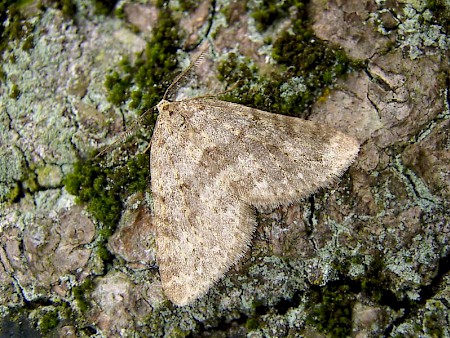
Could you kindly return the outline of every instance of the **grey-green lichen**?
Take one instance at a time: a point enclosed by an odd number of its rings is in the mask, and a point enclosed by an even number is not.
[[[2,254],[2,267],[6,266],[8,279],[15,280],[14,274],[21,276],[20,269],[10,269],[8,250],[14,250],[16,241],[33,232],[36,237],[29,246],[23,244],[17,248],[18,262],[34,242],[39,243],[45,233],[44,227],[62,215],[73,203],[61,185],[64,177],[71,171],[76,152],[85,153],[92,148],[93,141],[85,138],[86,128],[96,129],[91,115],[79,111],[87,107],[99,115],[98,110],[105,110],[110,116],[114,116],[103,98],[104,92],[103,83],[106,73],[99,50],[117,43],[107,55],[117,61],[117,53],[127,53],[126,44],[115,42],[111,32],[119,25],[110,18],[105,22],[101,19],[94,25],[87,25],[88,32],[81,32],[64,10],[64,6],[50,4],[28,8],[26,3],[1,2],[0,16],[5,25],[1,25],[2,79],[1,93],[2,109],[0,131],[0,198],[1,208],[0,227],[2,234],[13,233],[8,241],[6,256]],[[43,279],[54,276],[39,276],[39,283],[34,280],[35,270],[30,269],[27,282],[19,287],[21,277],[15,281],[16,291],[2,288],[2,301],[7,296],[8,304],[1,304],[2,318],[16,306],[23,306],[22,311],[26,317],[33,317],[33,309],[42,307],[43,311],[32,324],[48,334],[59,326],[60,312],[50,311],[45,312],[41,302],[27,306],[31,300],[41,297],[46,305],[53,300],[54,292],[35,284],[44,283]],[[145,188],[148,177],[148,156],[144,155],[124,165],[126,173],[118,174],[117,183],[127,187],[132,191]],[[105,239],[111,230],[105,227],[99,230],[99,248],[96,252],[104,259],[109,259]],[[88,70],[89,80],[84,82],[87,88],[74,91],[67,87],[78,78],[85,79],[84,70],[94,68],[95,72]],[[55,244],[67,229],[57,232],[36,250],[53,250],[49,243]],[[37,265],[57,264],[56,260],[70,259],[53,253],[46,259],[42,259]],[[93,31],[103,39],[87,41],[82,35]],[[107,212],[119,214],[119,210],[112,208]],[[87,18],[81,16],[82,26],[86,23]],[[30,36],[31,27],[39,27]],[[124,183],[122,179],[131,179],[132,183]],[[53,282],[64,284],[61,278]],[[7,327],[6,320],[0,326]],[[64,319],[73,322],[73,317]],[[70,253],[78,252],[75,247]],[[85,96],[88,89],[91,96]],[[78,271],[67,272],[75,275]],[[97,188],[102,183],[99,178]],[[90,298],[87,291],[85,298]],[[45,222],[41,217],[45,214]],[[49,275],[56,271],[48,271]],[[19,325],[18,332],[23,328]]]
[[[19,196],[21,188],[21,182],[26,176],[27,172],[26,163],[22,152],[17,147],[11,146],[7,146],[5,143],[0,146],[0,202],[12,202],[17,200]]]
[[[445,288],[441,294],[427,301],[425,305],[422,309],[418,310],[416,314],[393,329],[392,336],[418,336],[416,335],[431,337],[446,337],[450,335],[448,312],[448,306],[445,304],[449,294],[450,286],[448,282],[448,278],[445,278]]]
[[[450,47],[450,39],[448,36],[448,19],[450,16],[450,5],[442,1],[411,1],[405,3],[401,9],[395,8],[384,8],[377,12],[371,13],[372,18],[381,33],[385,35],[390,35],[395,33],[398,47],[407,51],[411,59],[415,59],[421,56],[426,55],[434,54],[447,51]],[[382,16],[388,12],[394,13],[396,23],[394,27],[387,28]]]

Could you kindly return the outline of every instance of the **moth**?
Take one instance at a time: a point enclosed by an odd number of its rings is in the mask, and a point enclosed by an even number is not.
[[[167,92],[175,87],[186,71],[170,87],[157,107],[159,113],[151,142],[150,159],[151,182],[158,262],[164,294],[175,304],[181,306],[189,304],[206,293],[243,255],[249,247],[256,227],[255,207],[268,207],[273,208],[298,201],[337,179],[348,167],[358,154],[359,145],[356,139],[327,126],[298,118],[279,115],[233,103],[205,97],[171,102],[166,99]],[[200,57],[190,68],[199,63]]]

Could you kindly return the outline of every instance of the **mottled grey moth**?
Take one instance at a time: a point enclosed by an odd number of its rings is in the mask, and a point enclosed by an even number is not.
[[[254,207],[276,207],[297,201],[327,185],[341,175],[353,161],[359,150],[359,143],[353,138],[326,126],[297,118],[278,115],[236,104],[209,98],[199,98],[170,102],[164,98],[157,106],[159,114],[153,135],[150,157],[151,183],[154,205],[154,221],[156,225],[156,239],[159,269],[164,292],[171,301],[178,305],[186,305],[205,294],[214,283],[221,278],[232,265],[236,263],[249,247],[256,224]]]

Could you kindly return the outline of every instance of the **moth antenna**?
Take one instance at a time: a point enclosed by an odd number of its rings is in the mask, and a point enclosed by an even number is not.
[[[194,69],[200,65],[203,61],[206,55],[209,44],[205,44],[202,48],[200,53],[193,62],[191,62],[187,68],[181,73],[176,77],[166,90],[163,97],[163,100],[166,100],[169,94],[174,88],[178,88],[181,84],[182,80],[183,80],[190,77]]]
[[[142,154],[144,154],[148,152],[151,147],[152,143],[152,141],[151,139],[148,145],[145,150],[144,150]]]
[[[138,127],[139,127],[143,124],[141,124],[144,119],[148,114],[148,113],[156,108],[156,106],[153,107],[147,110],[139,116],[139,117],[132,125],[129,129],[123,132],[115,139],[113,143],[105,147],[102,151],[97,154],[94,158],[98,158],[102,156],[108,151],[114,148],[119,143],[124,143],[127,138],[134,134]]]

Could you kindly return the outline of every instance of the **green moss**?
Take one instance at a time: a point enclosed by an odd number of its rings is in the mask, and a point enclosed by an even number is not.
[[[253,331],[259,328],[259,323],[257,319],[253,318],[248,318],[245,324],[247,331]]]
[[[248,60],[242,59],[232,53],[218,66],[219,78],[230,86],[240,80],[239,86],[223,98],[229,100],[257,108],[277,113],[304,117],[304,113],[308,111],[313,103],[340,77],[360,66],[355,62],[351,62],[342,51],[331,48],[324,42],[317,38],[309,27],[305,2],[290,0],[281,3],[265,1],[263,7],[254,11],[251,15],[254,17],[269,16],[260,22],[270,24],[275,20],[290,15],[292,23],[290,29],[281,33],[273,43],[272,56],[279,66],[265,74],[259,72]],[[265,43],[271,43],[268,39]],[[270,9],[265,11],[265,7]]]
[[[119,219],[121,207],[121,199],[126,195],[140,190],[141,191],[145,190],[147,180],[149,175],[148,161],[148,155],[137,155],[134,159],[129,161],[125,166],[117,166],[113,168],[103,168],[97,163],[90,161],[80,161],[74,164],[74,171],[65,178],[64,183],[67,190],[70,194],[77,196],[77,202],[87,203],[89,212],[98,220],[111,229]]]
[[[199,3],[198,1],[190,0],[180,0],[178,1],[179,5],[179,9],[182,11],[193,12],[198,7]]]
[[[176,53],[180,39],[176,22],[172,18],[171,14],[166,8],[162,8],[157,26],[154,29],[152,38],[148,43],[145,50],[139,58],[132,65],[127,58],[120,62],[120,73],[114,70],[106,79],[105,86],[108,91],[108,100],[112,103],[117,105],[128,102],[130,107],[137,110],[140,113],[156,105],[161,99],[166,88],[170,83],[175,74],[177,64]],[[155,120],[153,117],[149,123],[154,124]],[[131,92],[131,87],[137,88]]]
[[[18,202],[22,193],[21,185],[17,182],[15,182],[9,191],[6,197],[6,201],[10,203],[13,203]]]
[[[72,0],[61,0],[61,8],[63,15],[69,18],[73,18],[75,15],[77,11],[76,5],[74,1]]]
[[[169,336],[175,338],[183,338],[188,337],[191,333],[191,332],[184,330],[181,329],[177,327],[172,329]]]
[[[313,32],[305,22],[304,14],[299,14],[300,17],[294,22],[292,31],[284,31],[274,43],[272,56],[280,65],[284,65],[292,76],[304,78],[306,87],[310,91],[320,93],[324,88],[332,83],[332,80],[347,73],[351,65],[350,61],[341,50],[334,50],[329,47],[322,41],[315,36]]]
[[[14,83],[11,87],[10,95],[9,93],[10,98],[15,99],[17,99],[20,95],[20,91],[17,85],[15,84]]]
[[[131,85],[131,78],[130,74],[126,74],[121,76],[116,72],[107,75],[105,82],[105,86],[108,90],[107,100],[115,105],[119,105],[123,103],[128,99],[129,93],[129,89]]]
[[[296,2],[294,1],[278,1],[264,0],[262,1],[258,1],[258,5],[256,9],[251,13],[251,17],[255,20],[256,28],[261,32],[265,30],[276,21],[289,15],[289,10],[291,6]],[[299,2],[299,7],[305,5],[301,2]]]
[[[108,176],[111,170],[104,170],[98,164],[94,164],[90,162],[79,162],[74,165],[74,172],[68,175],[65,180],[65,186],[68,192],[77,196],[77,202],[82,203],[87,203],[87,209],[95,218],[101,222],[99,226],[98,232],[100,239],[97,245],[102,248],[99,252],[100,258],[104,260],[110,256],[104,252],[104,244],[113,232],[120,217],[120,213],[122,206],[118,186],[108,180]]]
[[[74,18],[77,12],[77,6],[75,0],[51,0],[53,1],[48,1],[44,3],[41,2],[41,10],[45,10],[45,7],[52,6],[60,10],[66,18]],[[118,1],[116,0],[94,0],[92,3],[94,7],[94,10],[97,15],[108,15],[114,10],[116,5]]]
[[[363,294],[365,299],[369,299],[375,304],[380,304],[387,305],[393,308],[398,308],[400,304],[393,293],[389,291],[387,278],[384,273],[385,269],[384,261],[382,259],[382,254],[375,254],[373,259],[364,276],[353,279],[348,278],[348,271],[350,266],[350,262],[334,262],[333,268],[341,277],[341,283],[328,285],[322,288],[316,287],[312,287],[309,299],[306,305],[309,314],[306,322],[321,331],[332,337],[345,337],[351,335],[352,319],[352,310],[358,295]],[[360,264],[364,262],[364,256],[354,256],[351,261],[355,264]]]
[[[436,20],[443,28],[447,34],[450,32],[450,5],[448,1],[444,0],[427,0],[427,8],[431,10]]]
[[[36,173],[31,169],[30,169],[24,181],[23,179],[23,187],[25,191],[30,193],[34,193],[38,191],[40,187],[38,182]]]
[[[114,215],[115,212],[120,211],[120,199],[117,191],[109,189],[108,178],[109,171],[102,168],[100,166],[89,161],[85,162],[80,161],[74,164],[74,171],[65,178],[64,183],[67,191],[71,194],[77,196],[77,202],[88,203],[88,210],[100,221],[106,225],[114,225],[118,220],[119,215]]]
[[[373,260],[367,269],[365,275],[360,277],[355,280],[356,283],[359,283],[358,288],[360,290],[364,293],[366,298],[370,298],[373,302],[378,303],[390,303],[396,301],[395,296],[388,291],[388,287],[389,281],[386,276],[385,271],[385,264],[382,258],[382,254],[377,254],[373,256]]]
[[[9,48],[10,41],[25,41],[22,47],[26,48],[30,46],[29,36],[33,33],[34,27],[30,20],[26,20],[20,9],[23,3],[10,0],[4,0],[0,2],[0,22],[8,22],[8,25],[0,25],[0,54],[3,58],[3,52]],[[12,62],[13,58],[8,61]]]
[[[98,233],[100,239],[97,244],[97,252],[101,259],[105,260],[109,260],[110,256],[105,244],[108,238],[114,231],[121,215],[122,201],[130,194],[139,191],[145,191],[149,177],[149,156],[141,153],[124,165],[118,165],[112,168],[104,168],[98,163],[91,161],[79,161],[75,163],[73,172],[64,179],[64,185],[69,193],[77,196],[77,203],[87,203],[87,209],[100,223]]]
[[[25,51],[28,51],[33,48],[33,35],[29,35],[25,40],[22,45],[22,49]]]
[[[424,318],[423,323],[425,334],[426,332],[427,337],[444,337],[444,332],[443,328],[444,328],[447,322],[446,318],[447,314],[445,309],[439,308],[433,308],[432,311],[426,312]]]
[[[58,313],[56,310],[52,310],[45,313],[40,320],[39,324],[39,328],[41,332],[45,334],[46,333],[50,332],[52,329],[56,328],[59,322],[59,318]]]
[[[95,0],[94,3],[96,13],[102,15],[107,15],[111,13],[114,9],[118,1],[116,0]]]
[[[88,278],[84,280],[84,281],[81,285],[77,286],[72,289],[72,294],[76,302],[78,307],[82,313],[86,312],[89,308],[90,304],[89,300],[90,294],[94,288],[94,284],[92,280]]]
[[[256,97],[256,93],[254,89],[254,83],[258,81],[258,75],[256,67],[254,67],[249,59],[245,59],[239,58],[237,54],[233,53],[230,53],[227,59],[220,63],[218,67],[218,78],[220,81],[227,82],[229,86],[233,86],[238,83],[237,89],[232,92],[229,92],[222,96],[223,99],[229,101],[251,106],[258,106],[253,103],[259,101]]]
[[[350,292],[349,286],[345,285],[339,286],[327,286],[311,294],[307,305],[310,309],[308,317],[306,320],[307,324],[312,325],[322,332],[323,332],[332,337],[346,337],[351,336],[352,326],[352,308],[355,301],[355,297],[353,293]]]
[[[57,9],[61,10],[61,11],[66,18],[73,18],[77,12],[77,8],[74,0],[53,0],[52,3]],[[45,8],[41,9],[44,10]]]
[[[239,103],[248,106],[285,115],[297,115],[305,109],[312,101],[313,96],[310,91],[303,92],[295,87],[300,84],[294,82],[301,82],[301,78],[289,77],[284,73],[272,73],[268,76],[258,74],[257,70],[248,60],[240,59],[233,53],[229,55],[228,59],[221,63],[218,68],[219,75],[219,79],[226,82],[231,86],[238,83],[235,89],[222,97],[225,100]]]
[[[166,6],[167,5],[169,1],[167,0],[155,0],[155,6],[159,7],[157,8],[162,8]]]
[[[2,41],[4,37],[5,41],[11,41],[16,39],[20,39],[23,35],[22,34],[21,23],[24,19],[19,10],[17,4],[13,1],[7,1],[5,2],[1,2],[2,12],[1,10],[2,18],[6,18],[7,16],[10,21],[8,26],[1,25],[2,35]]]
[[[100,241],[96,247],[96,251],[95,251],[99,258],[106,262],[111,260],[112,256],[106,246],[106,242],[104,241]],[[101,232],[99,232],[99,235],[103,237],[108,238],[110,235],[110,233],[105,231]]]
[[[33,2],[33,0],[17,0],[19,1],[15,1],[15,2],[18,7],[22,7],[27,5]]]
[[[118,8],[117,6],[114,13],[115,15],[118,19],[125,19],[126,17],[125,11],[124,10],[124,6],[118,6]]]

